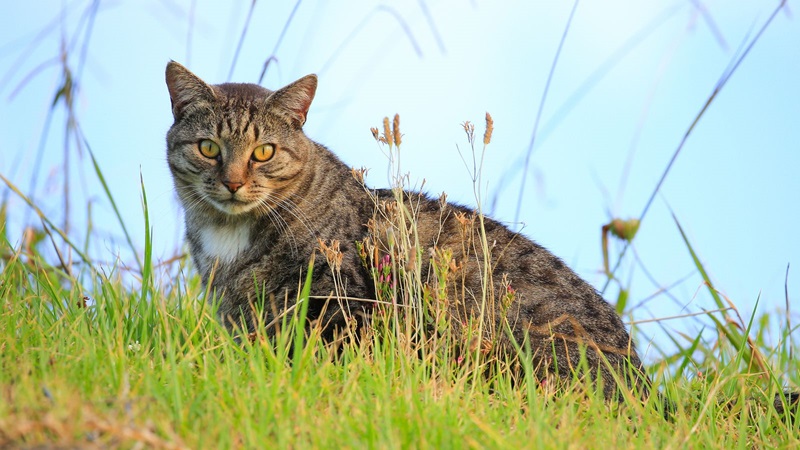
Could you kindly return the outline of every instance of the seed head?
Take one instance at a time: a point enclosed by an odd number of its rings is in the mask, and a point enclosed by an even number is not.
[[[483,141],[484,145],[488,145],[490,143],[493,130],[493,120],[490,114],[487,111],[485,117],[486,123],[486,127]]]
[[[393,124],[393,132],[394,144],[398,147],[400,146],[401,142],[401,135],[399,125],[400,120],[399,118],[399,114],[395,114]]]
[[[366,172],[367,174],[368,169],[362,167],[360,168],[351,168],[351,173],[356,180],[361,184],[363,185],[364,183],[364,179]]]
[[[464,128],[469,143],[472,144],[474,140],[474,126],[470,121],[466,121],[462,123],[462,127]]]
[[[392,134],[390,128],[389,121],[388,117],[384,117],[383,121],[384,131],[384,139],[389,146],[391,147],[392,143],[393,143]]]
[[[340,242],[337,240],[330,240],[330,245],[324,240],[318,237],[318,247],[325,256],[327,261],[331,268],[337,272],[340,271],[343,258],[343,254],[340,249]]]

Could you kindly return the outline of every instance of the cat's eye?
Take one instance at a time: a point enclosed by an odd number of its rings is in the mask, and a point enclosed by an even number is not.
[[[213,141],[208,139],[203,139],[198,144],[199,150],[203,156],[209,158],[214,159],[218,157],[220,153],[220,148],[218,144]]]
[[[275,146],[272,144],[265,144],[255,148],[252,155],[252,159],[259,162],[264,162],[270,160],[274,156],[275,152]]]

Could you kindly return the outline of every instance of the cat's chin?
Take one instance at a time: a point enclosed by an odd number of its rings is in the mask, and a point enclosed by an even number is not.
[[[224,202],[216,201],[212,202],[213,206],[219,211],[227,215],[234,216],[244,214],[249,212],[258,206],[258,202],[246,202],[234,200],[222,201]]]

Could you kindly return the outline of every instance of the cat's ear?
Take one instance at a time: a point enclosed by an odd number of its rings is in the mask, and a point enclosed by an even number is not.
[[[308,111],[315,94],[318,80],[316,75],[310,74],[274,92],[270,98],[270,102],[278,102],[288,114],[293,123],[297,128],[301,128],[306,121]]]
[[[186,114],[190,109],[198,107],[207,107],[214,101],[215,97],[213,89],[190,71],[180,64],[174,61],[170,61],[167,65],[166,70],[166,82],[169,92],[171,100],[173,115],[176,121]]]

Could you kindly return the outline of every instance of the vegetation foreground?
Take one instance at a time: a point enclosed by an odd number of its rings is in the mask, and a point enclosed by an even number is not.
[[[146,191],[142,185],[145,251],[138,252],[120,215],[116,214],[135,260],[132,264],[101,264],[88,257],[90,242],[98,239],[90,229],[80,247],[15,186],[0,174],[7,186],[40,216],[42,229],[26,228],[21,244],[12,244],[7,231],[7,202],[0,209],[0,449],[147,448],[595,448],[601,446],[660,448],[780,448],[800,446],[799,422],[771,406],[786,388],[799,385],[790,318],[777,321],[766,315],[745,319],[717,293],[685,235],[684,242],[719,309],[704,313],[717,332],[717,339],[665,333],[677,350],[667,351],[650,344],[659,358],[648,370],[662,396],[653,395],[644,403],[630,391],[620,403],[605,401],[601,390],[576,378],[566,386],[554,379],[536,380],[523,343],[519,348],[521,366],[471,334],[457,335],[431,299],[430,286],[421,286],[399,268],[378,264],[373,272],[379,292],[372,326],[356,338],[322,341],[319,328],[304,326],[311,278],[306,276],[297,303],[282,316],[277,336],[231,334],[217,321],[212,292],[206,292],[185,255],[157,264],[153,260]],[[417,264],[423,255],[401,231],[397,236],[398,252]],[[321,244],[316,264],[335,264],[337,252]],[[117,206],[96,163],[95,171],[115,212]],[[386,119],[383,139],[373,130],[379,142],[389,144],[392,133]],[[634,232],[610,231],[615,237],[630,241]],[[472,124],[464,124],[476,158]],[[390,160],[399,156],[397,139],[389,149]],[[675,405],[665,419],[664,396]],[[398,221],[409,219],[413,229],[413,215],[398,214]],[[403,300],[393,301],[400,292],[394,283],[402,284]],[[622,293],[616,309],[626,311]],[[397,172],[395,183],[401,188],[403,175]],[[473,177],[480,186],[480,164]],[[489,248],[483,234],[480,247]]]
[[[767,315],[744,324],[716,311],[708,315],[718,326],[719,338],[715,343],[689,337],[673,338],[679,350],[649,369],[659,389],[676,403],[673,418],[665,421],[654,396],[645,404],[635,400],[612,405],[591,388],[577,382],[563,390],[527,377],[513,381],[504,361],[468,354],[466,358],[438,348],[431,342],[415,343],[402,326],[378,326],[358,343],[323,344],[316,333],[297,332],[303,311],[297,307],[277,338],[234,339],[218,322],[198,279],[179,261],[156,268],[147,249],[139,271],[117,266],[100,269],[93,265],[49,264],[37,245],[11,246],[3,231],[0,254],[0,448],[595,448],[599,446],[665,448],[730,448],[797,447],[800,443],[798,425],[769,406],[785,384],[797,386],[798,363],[791,359],[790,329],[778,331],[782,344],[771,350],[765,343],[770,321]],[[77,274],[63,267],[82,267]]]

